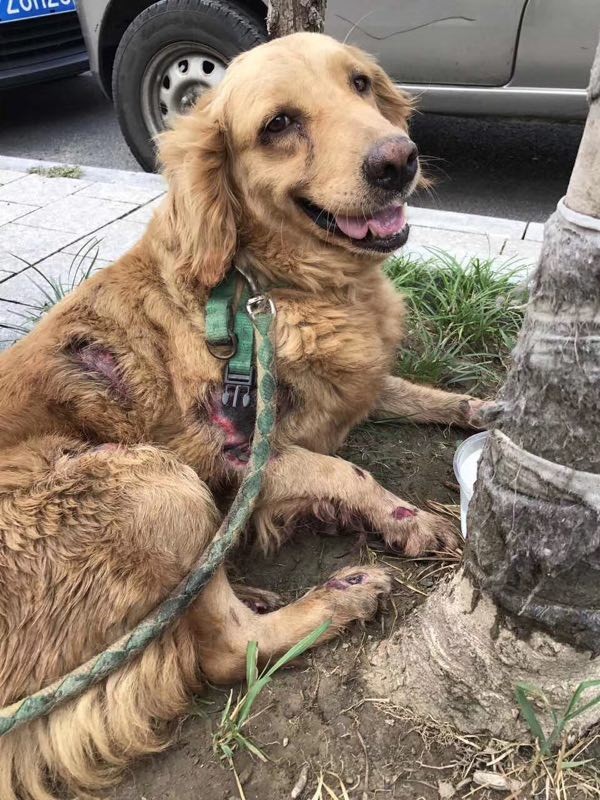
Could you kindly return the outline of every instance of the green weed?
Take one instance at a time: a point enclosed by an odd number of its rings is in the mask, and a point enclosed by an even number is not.
[[[35,174],[45,177],[53,178],[58,177],[63,177],[77,179],[81,178],[83,174],[81,167],[77,166],[59,165],[51,167],[43,167],[41,166],[29,168],[28,173]]]
[[[221,759],[226,760],[231,764],[235,752],[240,749],[245,749],[262,761],[267,761],[265,754],[244,732],[244,728],[252,718],[251,713],[256,700],[278,671],[297,658],[316,643],[329,627],[331,622],[327,621],[291,648],[274,664],[258,675],[258,644],[255,640],[248,643],[246,658],[246,692],[238,698],[237,703],[233,706],[233,691],[230,692],[217,729],[213,735],[213,750]]]
[[[539,688],[530,684],[522,683],[517,684],[515,691],[516,699],[522,714],[533,736],[538,742],[542,756],[550,756],[561,743],[568,724],[586,711],[600,703],[600,692],[591,699],[583,703],[582,696],[590,689],[600,687],[600,680],[593,679],[581,682],[574,692],[565,710],[561,714],[553,707],[545,693]],[[538,702],[550,713],[554,727],[547,735],[544,731],[535,708],[534,700]],[[562,763],[563,769],[581,766],[581,762]]]

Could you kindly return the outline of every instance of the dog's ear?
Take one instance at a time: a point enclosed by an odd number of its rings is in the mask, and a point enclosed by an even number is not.
[[[223,279],[235,255],[237,240],[238,205],[232,188],[228,162],[226,135],[214,102],[213,92],[203,95],[190,114],[179,119],[173,129],[159,137],[159,153],[169,185],[169,210],[177,247],[183,253],[185,274],[178,276],[184,280],[195,281],[208,288],[215,286]]]
[[[372,89],[378,106],[383,116],[397,126],[406,129],[414,108],[414,101],[408,94],[398,89],[382,69],[376,64],[373,74]]]

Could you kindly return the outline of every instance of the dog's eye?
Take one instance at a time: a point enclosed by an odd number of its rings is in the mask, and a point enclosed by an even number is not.
[[[367,92],[369,90],[371,83],[370,79],[365,75],[360,74],[353,76],[352,81],[353,84],[358,93],[362,94]]]
[[[278,114],[267,123],[265,127],[265,131],[276,134],[284,131],[291,125],[292,121],[290,117],[286,114]]]

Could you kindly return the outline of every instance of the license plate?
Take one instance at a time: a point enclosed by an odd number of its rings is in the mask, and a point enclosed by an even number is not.
[[[0,0],[0,23],[6,23],[30,18],[39,17],[68,12],[72,12],[76,10],[75,0]]]

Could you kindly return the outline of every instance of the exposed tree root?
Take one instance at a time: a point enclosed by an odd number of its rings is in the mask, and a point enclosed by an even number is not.
[[[457,575],[433,593],[425,604],[409,617],[405,625],[388,640],[381,643],[371,656],[372,669],[365,677],[368,695],[388,698],[397,705],[408,707],[421,716],[442,720],[466,733],[489,733],[494,737],[516,741],[528,730],[518,714],[514,691],[516,683],[523,681],[542,688],[554,706],[561,711],[565,708],[574,690],[582,680],[600,677],[600,659],[592,659],[590,654],[558,642],[547,634],[535,631],[527,636],[518,631],[487,596],[478,592],[461,570]],[[600,719],[600,707],[596,706],[577,720],[580,733]],[[553,726],[548,714],[540,709],[539,717],[550,731]]]

